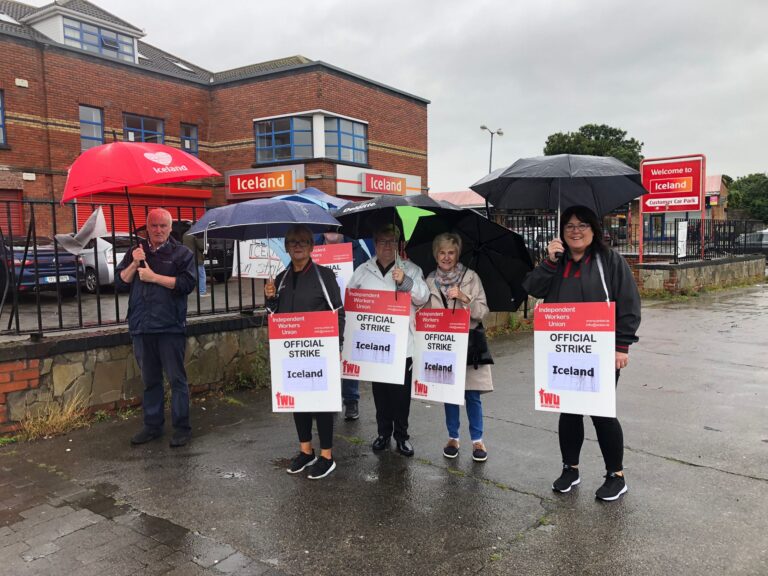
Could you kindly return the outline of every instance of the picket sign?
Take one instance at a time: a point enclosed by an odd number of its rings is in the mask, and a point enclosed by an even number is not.
[[[437,308],[420,310],[416,315],[416,326],[414,342],[412,398],[460,405],[464,405],[464,397],[467,359],[468,334],[470,322],[470,310]]]
[[[534,312],[534,365],[535,372],[534,401],[536,410],[610,417],[616,417],[615,342],[615,302],[588,302],[584,303],[539,303]]]
[[[273,412],[341,412],[341,388],[339,358],[339,337],[337,312],[331,311],[279,313],[269,315],[269,333]]]
[[[409,293],[381,290],[348,289],[345,301],[346,320],[342,356],[342,377],[350,379],[397,384],[403,385],[408,341],[411,297]]]
[[[351,243],[344,243],[340,244],[328,244],[315,246],[312,253],[312,260],[317,264],[325,266],[333,271],[340,289],[343,301],[345,297],[346,287],[354,272],[353,261],[353,247]]]

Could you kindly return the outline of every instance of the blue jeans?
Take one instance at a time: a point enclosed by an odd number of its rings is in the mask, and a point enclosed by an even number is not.
[[[359,401],[360,396],[359,393],[359,381],[355,380],[347,379],[341,379],[342,397],[345,405],[350,403]]]
[[[481,398],[480,392],[475,390],[465,391],[465,402],[467,415],[469,423],[470,439],[474,442],[481,440],[483,436],[483,416]],[[460,417],[460,405],[444,404],[446,424],[449,437],[455,439],[459,439]]]
[[[141,372],[144,385],[143,401],[144,425],[146,429],[156,432],[162,431],[164,424],[164,392],[163,371],[167,377],[172,391],[171,409],[173,429],[180,431],[190,431],[190,395],[184,365],[186,338],[185,334],[146,334],[133,336],[134,353]]]
[[[206,273],[204,264],[198,264],[197,268],[198,272],[198,290],[201,295],[206,293]]]

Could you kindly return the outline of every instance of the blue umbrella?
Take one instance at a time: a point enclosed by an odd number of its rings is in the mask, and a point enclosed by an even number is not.
[[[306,225],[312,232],[322,232],[338,229],[341,224],[325,210],[314,204],[287,201],[280,198],[270,198],[260,199],[214,208],[206,212],[190,229],[188,233],[209,238],[244,240],[266,238],[277,236],[282,237],[293,225],[300,224]]]
[[[327,210],[334,210],[349,203],[350,201],[329,195],[313,187],[308,187],[295,194],[277,197],[277,198],[292,201],[315,204]]]

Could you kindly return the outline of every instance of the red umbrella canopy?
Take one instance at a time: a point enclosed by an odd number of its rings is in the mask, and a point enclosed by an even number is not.
[[[138,142],[115,142],[91,148],[81,154],[70,167],[61,203],[80,197],[96,193],[116,191],[135,186],[179,182],[214,176],[221,176],[218,172],[197,158],[181,150],[160,144]]]

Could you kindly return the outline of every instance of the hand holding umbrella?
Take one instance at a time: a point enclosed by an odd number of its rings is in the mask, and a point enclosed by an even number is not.
[[[548,257],[551,262],[557,262],[564,252],[564,247],[561,239],[556,237],[549,242],[547,246],[547,251]]]

